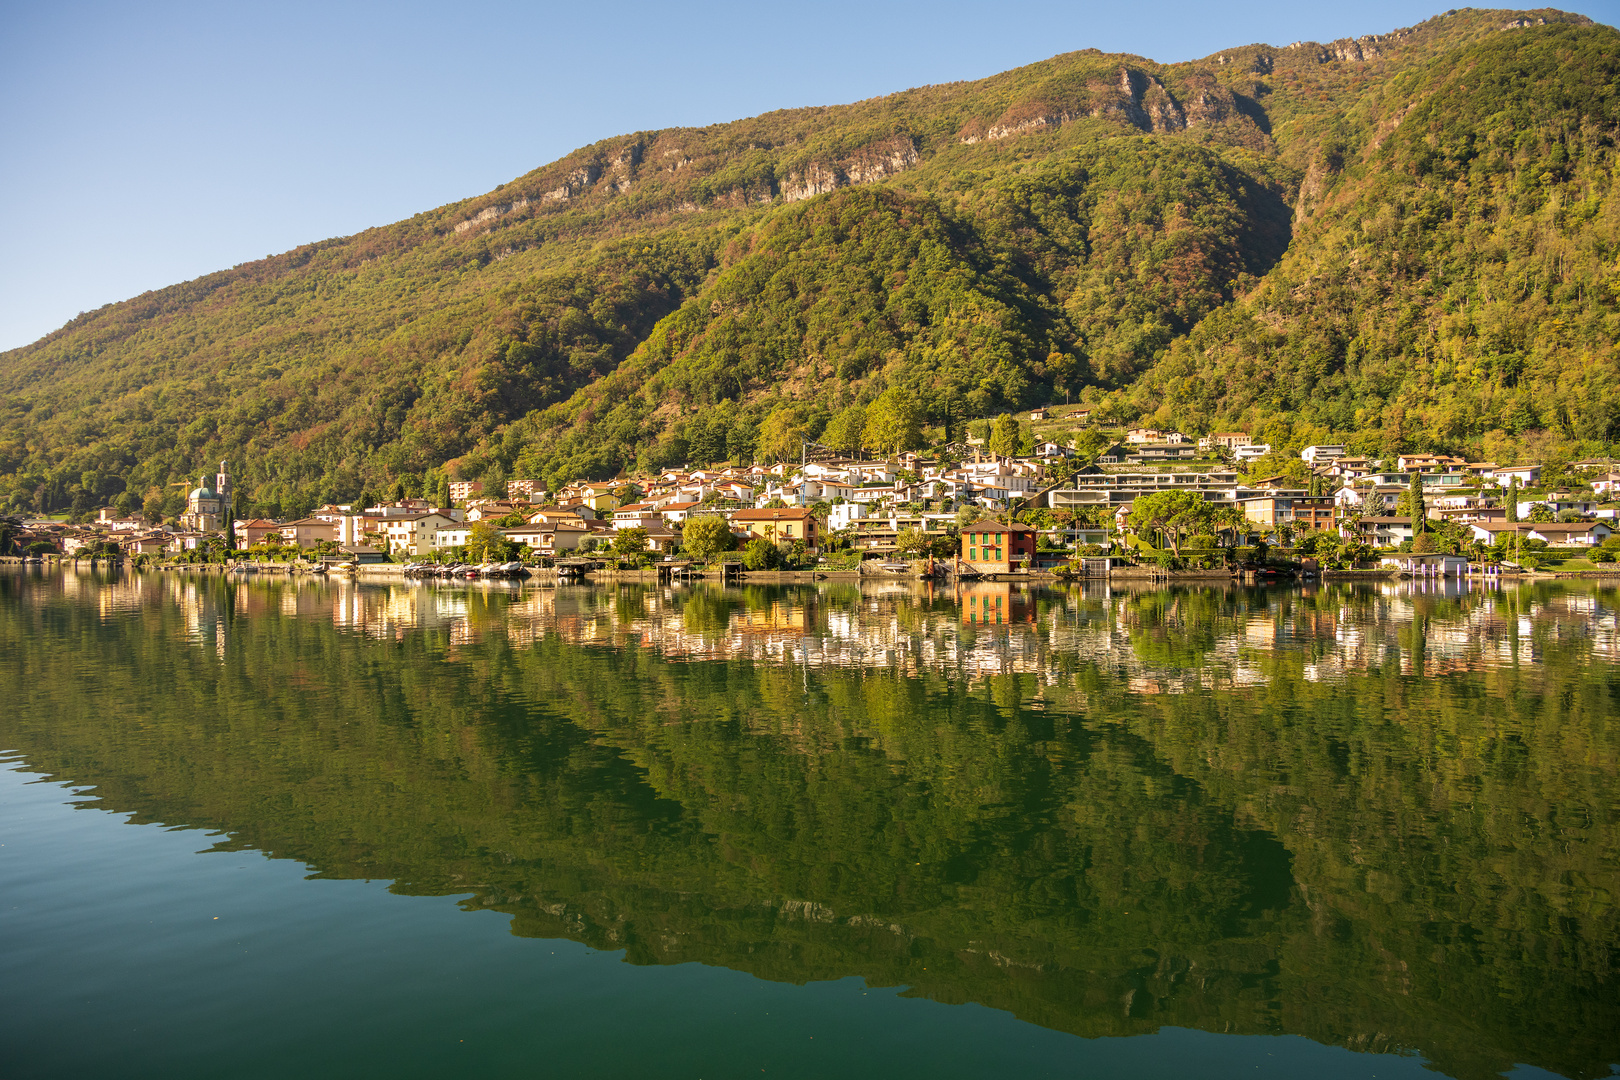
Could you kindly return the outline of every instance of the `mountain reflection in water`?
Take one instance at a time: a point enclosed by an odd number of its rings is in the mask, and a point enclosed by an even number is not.
[[[468,586],[0,572],[0,688],[0,740],[33,770],[94,787],[98,805],[150,821],[225,831],[224,844],[306,861],[320,876],[388,878],[402,894],[472,893],[465,906],[510,912],[517,935],[574,938],[648,965],[698,961],[793,983],[855,975],[945,1002],[978,1002],[1080,1036],[1127,1035],[1173,1025],[1223,1032],[1292,1033],[1357,1050],[1415,1050],[1455,1077],[1489,1077],[1523,1061],[1573,1077],[1603,1075],[1620,1056],[1620,813],[1616,590],[1545,583],[1495,591],[1416,585],[1125,590],[1013,586],[620,587]]]

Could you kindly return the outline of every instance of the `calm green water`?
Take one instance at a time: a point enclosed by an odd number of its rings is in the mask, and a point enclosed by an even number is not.
[[[1620,1051],[1620,593],[1581,585],[1464,592],[1401,586],[1111,592],[1107,589],[711,588],[368,585],[6,570],[0,578],[0,1077],[593,1076],[1335,1077],[1609,1075]]]

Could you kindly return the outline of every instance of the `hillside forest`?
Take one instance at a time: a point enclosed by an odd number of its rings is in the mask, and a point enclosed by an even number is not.
[[[437,494],[448,479],[606,479],[632,470],[795,456],[800,440],[881,452],[955,439],[965,424],[1052,402],[1088,403],[1095,424],[1248,431],[1282,451],[1333,441],[1370,455],[1439,450],[1479,460],[1553,462],[1607,452],[1620,434],[1620,204],[1612,185],[1620,107],[1620,33],[1575,14],[1465,9],[1401,30],[1326,44],[1246,45],[1177,65],[1083,49],[975,82],[924,87],[844,106],[784,110],[715,127],[638,132],[595,143],[484,194],[350,237],[323,241],[88,312],[34,344],[0,355],[0,510],[79,513],[104,504],[164,510],[223,459],[238,477],[238,515],[297,516],[317,505],[387,494]]]

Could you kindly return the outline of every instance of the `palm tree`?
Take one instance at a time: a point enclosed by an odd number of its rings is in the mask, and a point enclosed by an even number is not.
[[[1079,514],[1072,508],[1059,508],[1052,511],[1052,515],[1061,529],[1071,534],[1079,518]],[[1072,535],[1067,538],[1072,539]]]
[[[1228,549],[1228,563],[1232,560],[1234,551],[1239,545],[1242,530],[1248,527],[1250,523],[1243,511],[1234,506],[1222,506],[1215,509],[1211,515],[1211,525],[1219,535],[1230,535],[1230,543],[1226,545]]]

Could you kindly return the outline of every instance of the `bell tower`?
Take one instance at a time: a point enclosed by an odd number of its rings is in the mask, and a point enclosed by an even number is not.
[[[220,511],[222,518],[228,518],[232,513],[232,507],[230,483],[226,461],[222,460],[214,484],[215,492],[220,501],[221,507]]]

